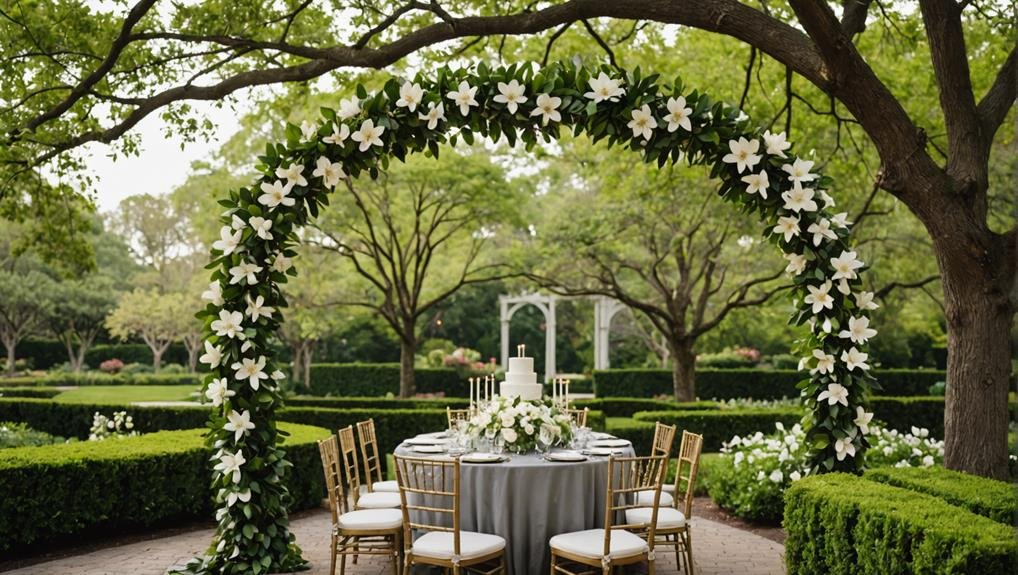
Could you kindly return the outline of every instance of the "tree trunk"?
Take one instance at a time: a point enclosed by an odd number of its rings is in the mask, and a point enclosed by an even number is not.
[[[153,353],[153,372],[156,373],[160,372],[162,361],[162,356],[165,348],[160,347],[156,346],[151,348]]]
[[[305,349],[302,355],[302,381],[305,388],[306,389],[310,390],[311,386],[310,379],[310,371],[314,348],[314,341],[308,341]]]
[[[188,367],[190,373],[195,373],[197,367],[198,353],[200,348],[196,346],[191,348],[190,345],[187,349],[188,357]]]
[[[291,346],[292,357],[291,358],[291,381],[296,382],[300,380],[301,367],[303,364],[303,341],[298,341]]]
[[[695,339],[681,338],[683,339],[673,339],[670,343],[670,349],[672,360],[674,395],[677,402],[690,402],[695,401],[695,364],[696,356],[694,349]]]
[[[13,377],[14,373],[16,358],[16,342],[5,340],[4,343],[7,352],[6,357],[6,369],[7,375]]]
[[[414,371],[414,365],[417,342],[415,337],[411,336],[401,338],[400,375],[400,398],[408,398],[413,396],[415,392]]]

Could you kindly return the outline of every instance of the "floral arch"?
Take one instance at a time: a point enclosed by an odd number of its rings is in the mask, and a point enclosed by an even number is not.
[[[829,178],[813,172],[814,162],[796,157],[785,137],[753,126],[742,111],[694,90],[685,93],[680,79],[668,84],[639,72],[561,63],[541,69],[533,64],[453,70],[445,67],[409,80],[391,78],[376,95],[358,85],[356,97],[341,101],[338,110],[323,109],[320,124],[287,125],[285,142],[268,146],[258,165],[262,177],[251,187],[233,191],[219,203],[225,208],[221,238],[214,243],[211,257],[212,283],[202,297],[209,303],[197,316],[205,321],[205,353],[200,360],[211,368],[202,391],[214,404],[208,437],[214,449],[212,483],[216,496],[218,529],[208,556],[191,563],[189,571],[222,573],[279,571],[304,564],[289,529],[285,506],[288,494],[282,481],[288,466],[274,415],[283,402],[277,384],[283,377],[268,346],[286,302],[279,286],[292,276],[298,229],[316,217],[342,179],[366,173],[375,178],[391,161],[418,152],[438,156],[440,143],[473,142],[477,136],[524,143],[527,149],[557,137],[563,128],[628,149],[659,165],[681,160],[709,166],[720,183],[719,193],[739,209],[759,213],[766,237],[785,253],[795,308],[791,323],[811,326],[807,335],[797,342],[809,377],[800,382],[811,472],[860,469],[867,442],[862,432],[872,415],[866,412],[867,394],[876,383],[867,371],[865,344],[876,332],[868,326],[874,295],[861,290],[860,272],[866,267],[849,247],[847,214],[833,212]]]

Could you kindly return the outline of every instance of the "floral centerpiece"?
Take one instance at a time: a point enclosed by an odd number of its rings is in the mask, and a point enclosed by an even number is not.
[[[491,400],[480,404],[476,413],[469,419],[465,432],[468,438],[475,440],[485,439],[502,445],[510,451],[519,453],[536,450],[540,444],[546,447],[570,442],[573,434],[571,417],[567,413],[545,401],[528,401],[515,397],[511,398],[496,396]]]

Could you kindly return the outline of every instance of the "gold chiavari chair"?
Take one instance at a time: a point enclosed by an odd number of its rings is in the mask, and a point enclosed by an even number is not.
[[[340,451],[335,435],[329,438],[318,442],[327,487],[329,506],[332,518],[330,575],[335,575],[337,556],[341,556],[340,573],[344,575],[347,555],[352,555],[356,564],[357,555],[383,555],[391,557],[393,562],[393,575],[399,574],[403,514],[397,509],[370,509],[351,511],[343,485],[341,473]]]
[[[674,442],[674,438],[676,431],[676,426],[672,425],[668,425],[656,422],[655,433],[652,445],[651,455],[664,455],[666,458],[666,476],[667,474],[667,464]],[[642,505],[652,505],[655,495],[649,490],[638,494],[638,502]],[[673,504],[673,496],[667,492],[666,488],[671,486],[663,486],[659,503],[660,505],[669,506]]]
[[[377,439],[373,419],[356,423],[360,449],[365,470],[365,485],[368,492],[387,492],[398,493],[398,486],[396,480],[383,480],[381,460],[379,455]]]
[[[404,573],[410,573],[414,564],[438,566],[446,570],[451,569],[454,575],[464,574],[469,567],[470,572],[490,575],[505,573],[505,540],[500,536],[460,530],[460,463],[458,459],[436,459],[405,457],[396,455],[395,460],[403,513],[404,543]],[[414,540],[414,530],[425,533]]]
[[[631,511],[640,507],[636,501],[638,493],[649,490],[659,495],[667,464],[667,457],[663,455],[650,456],[610,458],[607,465],[608,481],[604,528],[556,535],[548,541],[551,548],[551,574],[561,573],[594,572],[599,568],[604,575],[608,575],[614,567],[642,562],[646,562],[649,575],[655,574],[654,551],[655,538],[653,532],[656,519],[656,507],[650,507],[652,518],[648,528],[652,534],[646,539],[630,531],[643,522],[631,526],[628,517],[624,524],[614,525],[616,514],[628,516]]]
[[[360,474],[357,453],[357,448],[352,425],[338,430],[340,453],[347,487],[352,497],[354,509],[367,509],[396,508],[401,505],[398,493],[380,491],[361,493]]]
[[[657,530],[653,534],[646,526],[651,524],[652,509],[648,507],[627,511],[627,523],[644,523],[643,535],[647,537],[658,537],[657,545],[675,547],[677,565],[683,565],[687,575],[693,575],[694,571],[689,520],[691,515],[695,483],[702,446],[703,436],[684,431],[677,460],[677,465],[674,489],[677,496],[671,504],[666,504],[662,496],[657,513],[657,519],[653,526]],[[681,500],[677,494],[682,494]]]
[[[581,410],[577,409],[567,409],[566,411],[574,423],[578,427],[586,427],[589,413],[589,407],[586,407]]]
[[[447,413],[448,429],[454,429],[458,421],[466,421],[470,419],[470,409],[453,409],[447,406]]]

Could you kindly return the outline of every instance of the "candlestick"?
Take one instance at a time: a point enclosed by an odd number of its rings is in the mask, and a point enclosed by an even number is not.
[[[473,412],[474,406],[474,377],[468,378],[469,386],[469,409]]]

